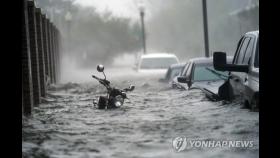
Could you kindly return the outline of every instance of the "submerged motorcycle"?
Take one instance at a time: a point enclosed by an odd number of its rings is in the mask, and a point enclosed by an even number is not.
[[[105,96],[99,96],[98,102],[94,101],[94,105],[97,106],[98,109],[110,109],[117,108],[123,105],[125,99],[128,99],[126,93],[126,92],[133,91],[135,87],[136,86],[130,85],[129,88],[121,89],[120,89],[113,87],[110,86],[110,81],[106,80],[106,76],[104,72],[104,66],[102,65],[98,65],[97,67],[97,71],[100,72],[102,72],[104,76],[104,79],[99,78],[93,75],[91,76],[95,79],[101,84],[106,87],[107,91],[107,95]]]

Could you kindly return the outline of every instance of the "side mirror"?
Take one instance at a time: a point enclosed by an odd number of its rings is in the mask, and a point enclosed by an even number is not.
[[[222,52],[214,52],[213,57],[213,64],[215,69],[221,71],[226,71],[227,64],[226,59],[226,53]]]
[[[183,83],[188,83],[189,81],[186,76],[178,76],[177,78],[178,82]]]
[[[242,72],[246,72],[246,74],[249,70],[249,65],[239,65],[231,64],[227,64],[227,60],[226,53],[224,52],[214,52],[213,59],[213,64],[215,69],[221,71],[225,71]]]
[[[99,72],[103,72],[104,70],[104,66],[102,65],[98,65],[97,68],[98,73]]]

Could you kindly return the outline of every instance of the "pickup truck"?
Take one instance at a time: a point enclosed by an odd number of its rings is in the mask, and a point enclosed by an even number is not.
[[[250,108],[254,111],[259,110],[259,31],[248,32],[239,40],[232,64],[226,64],[226,52],[214,52],[213,58],[214,68],[220,71],[229,71],[229,76],[227,82],[219,88],[219,93],[220,97],[226,100],[234,100],[237,96],[241,98],[245,106],[246,107]]]

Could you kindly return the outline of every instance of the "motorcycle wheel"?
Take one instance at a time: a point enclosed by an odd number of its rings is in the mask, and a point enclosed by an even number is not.
[[[107,102],[107,98],[103,96],[100,96],[99,98],[98,105],[98,109],[105,109]]]

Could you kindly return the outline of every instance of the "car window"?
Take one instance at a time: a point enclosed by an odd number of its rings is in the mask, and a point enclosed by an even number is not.
[[[246,50],[249,42],[250,38],[246,37],[243,41],[241,45],[241,47],[239,51],[238,55],[235,61],[235,64],[242,64],[245,53]]]
[[[216,74],[211,72],[212,71],[207,70],[207,68],[209,68],[213,70],[214,70],[214,69],[212,65],[197,65],[196,67],[195,65],[193,76],[193,80],[196,81],[210,81],[221,80],[221,78],[217,75]],[[215,70],[218,73],[222,75],[226,75],[225,76],[229,73],[227,71],[223,71],[225,72]]]
[[[246,65],[249,64],[249,61],[252,55],[253,50],[254,46],[254,38],[250,38],[248,46],[245,53],[245,56],[244,56],[242,64]]]
[[[178,63],[179,62],[175,59],[177,58],[143,58],[140,66],[141,69],[166,69],[172,64]]]
[[[244,37],[244,35],[238,42],[237,46],[233,60],[232,59],[232,64],[234,64],[236,60],[240,47],[242,40],[243,42]]]

